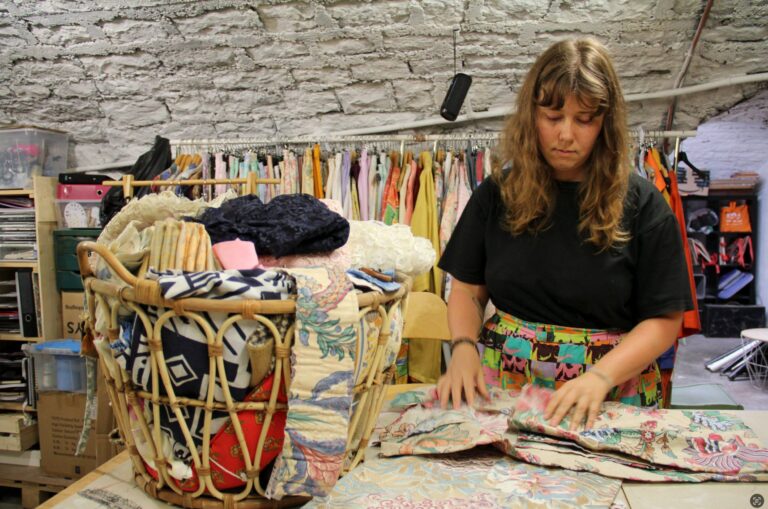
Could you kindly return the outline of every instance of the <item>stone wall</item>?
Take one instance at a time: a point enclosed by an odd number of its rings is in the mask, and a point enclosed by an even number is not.
[[[670,89],[684,60],[703,7],[699,0],[490,0],[280,1],[250,2],[243,0],[165,1],[153,0],[14,0],[0,3],[0,124],[32,124],[63,129],[73,134],[69,166],[85,166],[133,159],[150,145],[155,133],[173,138],[278,137],[325,133],[358,127],[381,126],[436,116],[453,71],[452,33],[459,26],[459,57],[474,80],[465,108],[480,112],[496,106],[508,106],[532,60],[552,42],[565,37],[592,35],[607,43],[614,56],[626,94]],[[768,3],[743,0],[715,3],[684,84],[696,84],[748,73],[766,71]],[[743,85],[684,97],[679,100],[675,128],[695,128],[704,120],[755,94],[763,85]],[[653,100],[631,105],[631,124],[653,129],[662,127],[667,100]],[[487,120],[457,127],[476,130],[499,129],[501,120]]]

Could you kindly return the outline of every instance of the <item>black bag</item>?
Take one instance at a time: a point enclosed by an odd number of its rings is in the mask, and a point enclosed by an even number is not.
[[[169,140],[160,136],[156,136],[153,147],[139,157],[128,172],[133,175],[135,180],[150,180],[171,166],[172,160]],[[125,199],[122,187],[116,185],[106,193],[101,202],[100,209],[101,226],[105,227],[115,214],[120,211],[125,204]],[[151,192],[149,187],[136,187],[133,195],[138,198]]]

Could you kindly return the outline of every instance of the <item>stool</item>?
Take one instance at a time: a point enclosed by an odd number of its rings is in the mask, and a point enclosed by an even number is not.
[[[754,328],[741,331],[741,337],[742,345],[745,346],[756,341],[761,342],[756,348],[745,350],[744,356],[744,360],[749,378],[753,386],[760,389],[764,389],[768,384],[768,328]]]

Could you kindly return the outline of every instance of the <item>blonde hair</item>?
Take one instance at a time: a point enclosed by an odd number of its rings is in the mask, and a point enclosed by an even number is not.
[[[562,108],[568,95],[572,95],[582,103],[597,109],[596,115],[605,114],[602,127],[591,153],[585,164],[585,175],[580,187],[580,205],[579,234],[602,251],[628,240],[630,235],[622,228],[622,218],[630,175],[625,105],[619,82],[608,52],[602,44],[592,39],[559,41],[540,55],[528,73],[517,96],[516,111],[506,121],[501,140],[501,159],[512,164],[512,170],[505,174],[497,166],[495,174],[507,212],[504,219],[504,227],[515,236],[526,232],[535,233],[547,227],[555,206],[556,186],[553,173],[540,152],[536,124],[536,106]]]

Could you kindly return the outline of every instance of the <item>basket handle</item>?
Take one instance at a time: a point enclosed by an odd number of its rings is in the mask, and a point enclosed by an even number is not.
[[[137,278],[127,270],[117,258],[105,245],[90,241],[84,241],[77,244],[77,256],[81,275],[84,279],[95,276],[91,268],[88,258],[89,254],[93,252],[99,255],[118,276],[121,279],[129,285],[135,287],[137,282]]]

